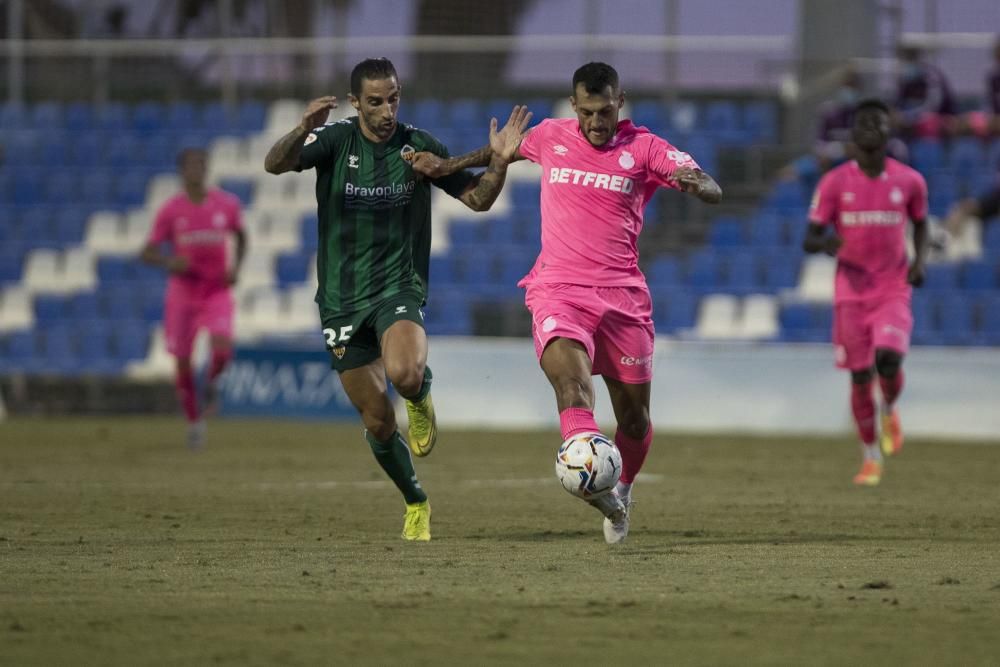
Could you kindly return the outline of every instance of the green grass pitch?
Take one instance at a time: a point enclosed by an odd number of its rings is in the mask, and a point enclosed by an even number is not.
[[[433,506],[433,542],[417,545],[401,541],[402,501],[381,475],[356,425],[224,420],[210,424],[208,449],[195,455],[184,449],[182,423],[162,418],[14,419],[0,425],[0,663],[7,665],[471,665],[500,664],[749,665],[996,665],[1000,656],[1000,446],[912,440],[888,465],[881,487],[853,488],[858,455],[853,439],[710,437],[657,433],[643,479],[637,482],[632,536],[617,548],[603,544],[598,513],[563,492],[552,473],[558,433],[443,432],[434,454],[416,464]]]

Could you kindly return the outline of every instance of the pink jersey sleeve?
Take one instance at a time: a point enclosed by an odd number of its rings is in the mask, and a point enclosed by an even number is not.
[[[520,144],[518,151],[523,157],[533,162],[539,163],[541,144],[548,129],[549,119],[545,119],[540,123],[529,131]]]
[[[911,220],[921,220],[926,219],[928,212],[928,190],[926,182],[922,175],[917,172],[913,172],[913,182],[909,200],[907,204],[908,215]]]
[[[690,154],[678,149],[665,140],[655,135],[649,135],[651,138],[649,142],[647,160],[647,166],[651,180],[661,186],[676,189],[680,189],[673,177],[676,170],[683,167],[689,167],[695,169],[701,169],[697,163]]]
[[[838,199],[837,187],[831,172],[821,178],[814,193],[810,204],[808,216],[810,223],[824,225],[833,223],[836,219]]]
[[[158,211],[148,238],[147,243],[153,245],[157,245],[172,240],[172,202],[168,200]]]

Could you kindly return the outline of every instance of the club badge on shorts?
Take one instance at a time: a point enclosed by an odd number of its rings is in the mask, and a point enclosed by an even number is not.
[[[332,348],[331,350],[338,360],[342,360],[346,353],[346,346],[342,345],[339,345]]]

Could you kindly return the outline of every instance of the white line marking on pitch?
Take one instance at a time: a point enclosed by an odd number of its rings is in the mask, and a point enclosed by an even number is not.
[[[387,480],[349,481],[334,481],[315,481],[263,482],[253,486],[262,490],[289,488],[304,489],[324,489],[347,488],[366,490],[382,489],[393,485]],[[457,485],[463,487],[486,488],[502,488],[525,487],[552,483],[552,477],[540,477],[536,478],[480,479],[457,480]],[[664,475],[640,473],[637,478],[638,483],[659,483],[664,479]]]

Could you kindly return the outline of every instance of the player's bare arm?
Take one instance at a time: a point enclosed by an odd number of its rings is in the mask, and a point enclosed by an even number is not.
[[[526,107],[520,105],[514,107],[504,127],[498,130],[498,121],[493,117],[490,122],[490,144],[466,154],[449,158],[443,158],[423,150],[404,157],[410,161],[413,169],[428,178],[433,179],[449,175],[468,168],[489,167],[494,155],[498,155],[507,163],[524,159],[517,151],[525,135],[527,127],[533,115]]]
[[[306,138],[312,129],[323,125],[329,116],[329,112],[338,105],[334,96],[326,96],[312,100],[307,106],[300,123],[296,128],[282,137],[272,146],[265,159],[265,171],[274,174],[279,174],[294,170],[298,167],[300,154]]]
[[[907,280],[912,286],[919,287],[924,283],[926,260],[929,248],[929,228],[926,219],[912,220],[913,228],[913,240],[915,256],[908,270]]]
[[[233,285],[237,282],[240,269],[247,250],[247,237],[244,231],[241,229],[234,232],[236,242],[234,264],[227,274],[227,280],[228,284]]]
[[[823,225],[814,223],[810,223],[807,229],[806,235],[803,241],[803,250],[808,253],[813,254],[822,252],[830,256],[836,256],[836,255],[843,243],[843,239],[838,235],[832,232],[828,232],[827,228]]]
[[[459,198],[464,203],[472,210],[479,212],[489,210],[501,191],[505,181],[508,163],[500,157],[494,154],[486,170],[476,176]]]
[[[689,167],[680,167],[674,173],[674,178],[681,190],[694,195],[702,201],[712,204],[720,203],[722,197],[722,189],[711,176],[702,170]]]
[[[165,254],[156,244],[147,244],[143,249],[140,255],[141,260],[146,263],[163,269],[170,273],[182,274],[189,268],[190,263],[189,258],[177,255]]]

